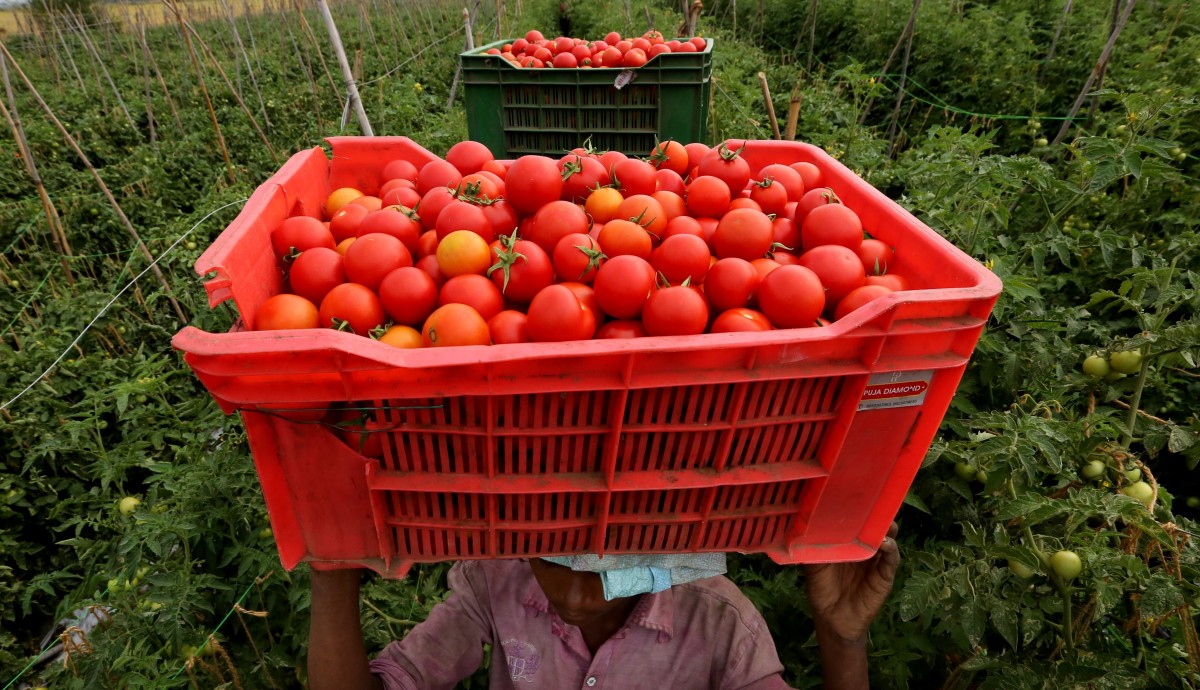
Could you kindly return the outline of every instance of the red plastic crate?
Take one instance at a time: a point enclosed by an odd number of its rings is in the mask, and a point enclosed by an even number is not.
[[[560,554],[695,551],[764,552],[779,563],[848,561],[866,558],[878,548],[942,419],[1002,285],[993,274],[815,146],[791,142],[750,141],[744,153],[753,170],[771,162],[811,161],[872,235],[896,247],[894,270],[908,277],[915,289],[885,296],[826,328],[579,342],[403,350],[334,330],[255,332],[246,330],[261,303],[282,288],[268,234],[283,218],[299,213],[317,216],[329,191],[347,185],[374,192],[382,165],[400,156],[420,165],[435,156],[407,138],[331,138],[332,161],[320,147],[297,154],[252,196],[243,211],[197,261],[212,307],[232,297],[242,318],[229,333],[209,333],[187,326],[172,341],[227,414],[239,410],[244,421],[283,563],[289,570],[302,561],[353,562],[398,578],[415,562]],[[369,429],[383,435],[382,458],[363,457],[326,425],[294,421],[281,409],[340,405],[370,410]]]

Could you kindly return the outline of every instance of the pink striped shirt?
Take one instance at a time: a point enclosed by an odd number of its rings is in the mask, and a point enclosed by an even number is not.
[[[483,661],[483,645],[492,644],[490,687],[494,690],[520,689],[643,690],[787,690],[773,641],[761,615],[735,585],[725,577],[712,577],[677,586],[660,593],[643,595],[623,627],[592,655],[578,628],[564,623],[556,614],[535,579],[528,563],[520,560],[460,561],[448,573],[452,594],[402,640],[391,643],[371,663],[371,670],[382,678],[386,690],[448,690],[475,671]]]

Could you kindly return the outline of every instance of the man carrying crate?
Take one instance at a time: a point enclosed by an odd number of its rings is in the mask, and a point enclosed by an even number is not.
[[[634,556],[542,558],[460,562],[449,571],[451,594],[402,640],[391,643],[372,661],[368,661],[359,618],[359,570],[312,570],[312,612],[308,669],[311,690],[381,689],[386,690],[448,689],[474,672],[484,660],[483,645],[492,644],[491,688],[610,688],[622,690],[783,689],[782,667],[763,617],[732,582],[717,573],[724,572],[724,555],[696,554],[650,559]],[[807,592],[812,606],[826,689],[868,688],[867,631],[890,591],[899,560],[894,522],[878,552],[866,562],[806,565]]]

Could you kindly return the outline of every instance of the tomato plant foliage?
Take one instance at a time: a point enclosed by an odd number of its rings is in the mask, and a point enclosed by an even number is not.
[[[1198,496],[1200,309],[1200,166],[1200,41],[1183,0],[1139,4],[1120,38],[1100,89],[1090,95],[1062,143],[1049,146],[1107,38],[1113,3],[1037,3],[1026,0],[921,4],[904,93],[897,92],[899,61],[880,73],[913,5],[905,0],[819,2],[810,61],[806,2],[718,2],[705,7],[697,32],[714,39],[714,92],[707,143],[768,136],[757,72],[767,73],[778,113],[786,113],[793,83],[806,91],[797,130],[998,274],[1006,284],[949,412],[899,516],[903,562],[892,596],[872,630],[873,688],[1195,687],[1200,661],[1193,620],[1200,601],[1197,510],[1184,499]],[[0,403],[15,397],[64,351],[64,358],[0,415],[0,682],[15,676],[36,656],[54,623],[94,603],[108,618],[64,664],[35,664],[25,677],[53,687],[189,687],[185,655],[221,624],[218,652],[192,667],[200,686],[216,686],[235,669],[246,689],[302,685],[307,633],[307,574],[281,570],[240,420],[223,415],[168,342],[181,325],[151,272],[115,301],[75,346],[74,338],[147,263],[84,169],[26,92],[14,83],[16,103],[41,177],[68,233],[73,257],[61,260],[33,184],[15,157],[0,173]],[[83,45],[68,46],[82,79],[52,44],[18,36],[5,43],[82,146],[149,247],[191,323],[215,333],[229,328],[236,314],[226,306],[210,311],[191,266],[252,190],[278,166],[229,90],[205,77],[232,161],[227,169],[188,57],[172,29],[147,29],[147,41],[173,100],[146,75],[137,32],[92,30],[94,42],[130,112],[131,126],[107,81],[87,81],[91,57]],[[363,49],[363,101],[377,132],[407,135],[441,155],[467,137],[462,97],[447,109],[461,32],[461,6],[424,1],[385,8],[334,7],[346,43]],[[343,103],[294,12],[238,19],[250,53],[242,60],[226,20],[196,23],[278,152],[301,150],[336,132]],[[766,615],[793,686],[819,687],[820,667],[805,610],[803,571],[748,556],[731,558],[731,575]],[[363,616],[370,649],[401,636],[445,595],[445,564],[418,568],[403,582],[368,581]],[[574,35],[641,34],[620,3],[567,3]],[[537,0],[502,23],[504,27],[557,28],[559,2]],[[1081,368],[1086,357],[1138,351],[1120,371],[1089,377]],[[645,11],[665,34],[681,24],[677,3],[650,2]],[[1083,568],[1070,582],[1058,577],[1047,559],[1059,550],[1077,553]],[[1135,467],[1154,491],[1148,505],[1121,493]],[[227,204],[183,242],[174,244],[209,212]],[[493,19],[483,7],[476,25],[486,34]],[[130,495],[141,500],[127,515],[117,507]],[[724,266],[709,275],[709,289],[722,282]],[[407,40],[382,28],[407,25]]]

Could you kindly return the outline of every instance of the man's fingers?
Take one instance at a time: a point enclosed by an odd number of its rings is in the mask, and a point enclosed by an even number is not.
[[[893,539],[897,537],[899,527],[897,522],[893,521],[889,527],[887,532],[887,536],[893,538]]]

